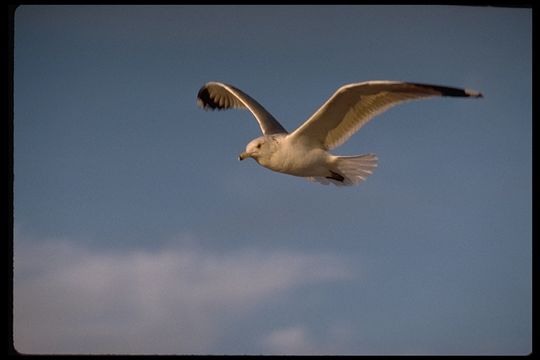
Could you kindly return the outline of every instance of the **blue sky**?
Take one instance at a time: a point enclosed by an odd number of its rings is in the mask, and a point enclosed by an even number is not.
[[[523,354],[531,351],[532,129],[532,11],[528,9],[446,6],[21,6],[15,16],[14,123],[14,339],[17,350],[28,353],[293,354]],[[484,99],[437,98],[400,105],[374,119],[333,153],[341,155],[377,153],[380,165],[367,181],[356,187],[336,188],[269,171],[250,160],[239,163],[236,158],[250,140],[260,135],[258,125],[247,111],[204,112],[196,106],[196,93],[206,81],[229,82],[259,100],[290,132],[302,123],[341,85],[368,80],[402,80],[469,88],[484,92]]]

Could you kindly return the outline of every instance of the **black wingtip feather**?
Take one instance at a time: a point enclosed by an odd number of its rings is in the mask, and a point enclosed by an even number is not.
[[[443,96],[460,97],[465,97],[482,98],[483,94],[479,92],[473,90],[467,89],[463,89],[451,87],[434,85],[417,83],[413,83],[412,85],[420,87],[427,88],[434,90],[438,92]]]
[[[226,108],[226,107],[220,104],[213,99],[210,95],[210,93],[207,86],[205,84],[199,91],[197,97],[197,104],[201,107],[206,110],[221,110]]]

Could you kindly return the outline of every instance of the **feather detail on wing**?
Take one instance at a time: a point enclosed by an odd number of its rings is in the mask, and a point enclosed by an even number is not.
[[[329,100],[301,126],[288,136],[320,146],[328,150],[336,147],[342,144],[372,118],[393,106],[406,101],[437,96],[482,97],[480,93],[474,91],[442,86],[392,81],[370,81],[346,85],[338,89]]]
[[[197,98],[197,104],[205,110],[217,110],[236,108],[244,108],[250,111],[254,116],[258,122],[262,132],[265,135],[280,133],[288,133],[283,127],[266,109],[255,100],[240,90],[230,85],[217,82],[209,82],[199,90]]]

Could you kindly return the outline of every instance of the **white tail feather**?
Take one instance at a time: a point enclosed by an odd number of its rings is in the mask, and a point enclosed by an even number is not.
[[[366,180],[373,172],[374,168],[376,168],[378,157],[374,154],[363,154],[365,155],[351,156],[344,156],[336,157],[334,168],[330,169],[331,173],[328,177],[310,177],[309,180],[316,181],[326,185],[331,183],[338,186],[349,186],[358,184]]]

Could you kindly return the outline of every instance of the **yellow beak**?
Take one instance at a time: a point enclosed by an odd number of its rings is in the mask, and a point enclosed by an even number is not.
[[[251,154],[247,152],[243,152],[239,155],[238,159],[241,161],[249,157],[251,157]]]

